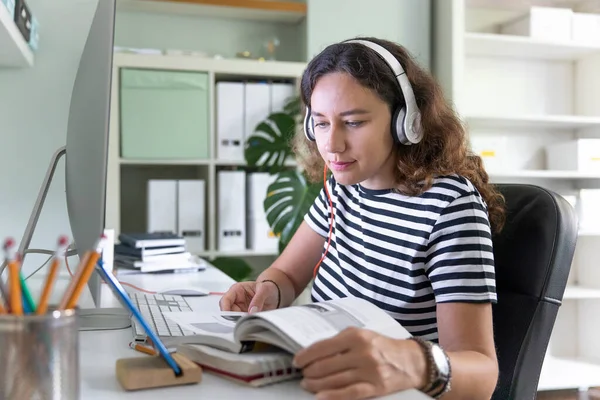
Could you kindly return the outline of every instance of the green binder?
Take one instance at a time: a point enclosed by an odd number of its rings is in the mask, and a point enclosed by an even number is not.
[[[210,158],[209,145],[209,83],[208,74],[203,72],[189,72],[154,70],[121,69],[121,116],[121,157],[127,159],[206,159]]]

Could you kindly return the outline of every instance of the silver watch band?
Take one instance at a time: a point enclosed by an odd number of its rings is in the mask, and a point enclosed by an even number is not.
[[[438,399],[444,394],[451,390],[451,370],[450,361],[444,350],[438,345],[430,341],[428,341],[418,337],[411,337],[411,339],[419,343],[425,354],[427,360],[428,370],[428,381],[422,391],[433,398]]]

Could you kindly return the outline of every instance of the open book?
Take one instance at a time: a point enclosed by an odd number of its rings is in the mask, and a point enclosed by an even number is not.
[[[163,312],[165,316],[185,329],[194,332],[194,335],[179,338],[177,344],[201,344],[235,353],[251,351],[257,342],[271,345],[293,354],[318,341],[332,337],[348,327],[366,328],[387,336],[400,339],[410,337],[409,332],[384,311],[366,300],[354,297],[348,297],[339,299],[284,308],[252,314],[231,312],[210,313],[186,312]]]
[[[384,311],[367,301],[359,298],[349,297],[328,301],[295,306],[252,314],[233,312],[203,313],[193,312],[163,312],[166,317],[195,334],[178,338],[177,351],[206,369],[227,379],[251,386],[261,386],[299,377],[302,372],[292,367],[293,354],[317,342],[334,336],[348,327],[356,327],[368,329],[393,338],[402,339],[410,337],[409,332]]]

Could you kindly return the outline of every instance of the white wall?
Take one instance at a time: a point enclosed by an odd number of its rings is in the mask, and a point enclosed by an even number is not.
[[[0,205],[0,239],[11,236],[20,241],[51,157],[57,148],[65,145],[70,96],[78,64],[98,0],[28,0],[29,6],[41,24],[40,47],[33,69],[0,69],[0,131],[3,153],[0,159]],[[60,164],[32,241],[32,247],[54,248],[58,234],[71,234],[66,209],[65,196],[64,159]],[[42,256],[27,256],[25,273],[46,259]]]
[[[329,44],[357,36],[372,36],[394,41],[406,47],[417,59],[423,67],[430,68],[430,41],[431,35],[430,0],[308,0],[307,32],[307,54],[309,58],[313,57]]]

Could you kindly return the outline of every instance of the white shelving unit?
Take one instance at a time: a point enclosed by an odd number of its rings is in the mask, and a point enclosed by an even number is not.
[[[600,45],[581,44],[566,40],[560,42],[501,34],[498,25],[526,14],[531,5],[572,7],[577,11],[596,12],[600,9],[577,10],[580,6],[589,5],[590,1],[578,0],[549,1],[545,0],[434,0],[435,28],[433,40],[434,52],[434,73],[464,121],[474,148],[484,145],[496,149],[498,161],[487,167],[492,182],[531,183],[546,187],[564,195],[574,196],[583,188],[600,188],[600,173],[548,169],[544,148],[549,144],[580,138],[600,138]],[[600,234],[596,231],[581,231],[563,303],[559,311],[538,387],[540,391],[600,386],[600,346],[596,339],[600,326],[600,269],[596,268]]]
[[[239,251],[218,251],[216,238],[218,225],[216,184],[218,168],[241,168],[245,166],[244,161],[233,161],[216,159],[215,94],[215,83],[221,79],[284,79],[294,82],[300,77],[305,67],[305,63],[280,62],[274,61],[262,62],[253,60],[233,59],[216,59],[186,56],[172,56],[121,54],[114,54],[109,147],[106,216],[106,227],[114,229],[117,238],[123,225],[145,226],[145,221],[139,221],[140,215],[133,216],[123,210],[123,199],[132,200],[136,208],[144,209],[147,200],[143,193],[138,192],[145,184],[145,180],[167,176],[171,179],[184,178],[200,178],[206,181],[206,200],[207,208],[205,233],[207,232],[206,251],[197,254],[202,257],[213,258],[221,256],[236,257],[273,257],[277,253],[247,250]],[[211,101],[209,106],[210,126],[209,140],[210,148],[208,159],[154,159],[146,160],[121,158],[120,149],[120,71],[125,68],[185,71],[201,71],[209,74],[209,97]],[[138,218],[134,223],[130,218]],[[287,163],[293,166],[294,162]]]
[[[199,16],[272,22],[294,24],[301,22],[306,16],[306,4],[292,1],[265,0],[118,0],[117,5],[119,10],[127,11],[175,14],[190,16]]]
[[[31,67],[34,63],[34,54],[20,32],[4,4],[0,4],[0,68],[5,67]]]

